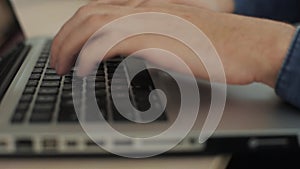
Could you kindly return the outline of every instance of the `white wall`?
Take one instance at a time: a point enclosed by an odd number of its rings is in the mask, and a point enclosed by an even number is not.
[[[66,20],[67,21],[74,13],[79,7],[87,3],[89,0],[12,0],[18,17],[22,27],[27,37],[30,37],[46,35],[55,35],[56,33]]]

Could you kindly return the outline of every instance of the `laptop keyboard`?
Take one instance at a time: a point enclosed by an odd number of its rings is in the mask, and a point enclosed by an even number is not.
[[[99,121],[98,115],[90,110],[89,101],[92,89],[95,89],[95,94],[98,106],[105,120],[109,122],[131,122],[118,112],[113,103],[110,90],[112,76],[118,66],[122,67],[121,74],[115,75],[117,78],[118,97],[122,97],[128,93],[132,104],[140,111],[144,111],[150,109],[150,104],[148,100],[149,93],[154,89],[154,86],[148,71],[143,71],[136,76],[130,84],[130,88],[128,90],[128,80],[125,66],[120,65],[123,59],[122,57],[115,58],[104,62],[99,65],[96,76],[94,77],[88,77],[81,79],[77,77],[72,77],[74,70],[62,77],[57,75],[55,70],[49,67],[49,56],[51,44],[50,40],[44,48],[34,68],[16,108],[10,122],[19,124],[28,123],[78,123],[77,113],[75,112],[74,103],[84,112],[88,112],[85,120],[95,121]],[[80,92],[74,92],[80,95],[77,96],[78,100],[73,100],[72,89],[72,82]],[[163,113],[155,122],[167,121],[166,112]],[[132,111],[126,113],[131,113],[132,117],[136,117],[138,112]],[[155,105],[160,107],[160,100],[156,99],[157,103]],[[142,118],[139,114],[139,118]]]

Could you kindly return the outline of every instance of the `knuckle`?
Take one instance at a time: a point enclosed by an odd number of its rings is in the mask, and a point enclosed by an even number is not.
[[[97,24],[102,23],[108,20],[112,17],[113,17],[113,15],[109,13],[105,12],[104,12],[100,14],[96,14],[90,15],[86,18],[85,23],[85,24],[89,25],[93,25]]]
[[[89,4],[86,5],[82,6],[77,10],[77,11],[75,15],[80,16],[86,15],[90,10],[91,12],[91,9],[93,5]]]
[[[101,22],[101,16],[99,15],[91,15],[89,16],[88,16],[85,22],[85,24],[89,25],[93,25],[99,22],[100,20]]]
[[[59,32],[60,33],[66,30],[68,23],[69,22],[66,23],[61,27]],[[61,34],[57,34],[59,35]],[[57,37],[56,39],[58,39]]]
[[[51,46],[51,52],[53,53],[57,53],[58,48],[59,44],[59,41],[57,37],[53,39]]]

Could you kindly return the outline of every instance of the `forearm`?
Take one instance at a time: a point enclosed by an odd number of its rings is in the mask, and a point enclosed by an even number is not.
[[[235,5],[235,13],[238,14],[257,17],[270,19],[282,21],[292,23],[299,22],[300,20],[300,1],[298,0],[233,0]]]

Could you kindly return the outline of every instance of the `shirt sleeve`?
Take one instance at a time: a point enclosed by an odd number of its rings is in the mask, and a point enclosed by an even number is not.
[[[234,0],[235,2],[235,13],[237,14],[250,16],[264,18],[276,20],[286,22],[293,23],[300,22],[300,0]]]
[[[278,78],[275,90],[276,90],[277,95],[278,95],[283,99],[289,103],[297,107],[298,108],[300,108],[300,27],[298,27],[297,30],[296,34],[293,41],[289,51],[282,68]]]

